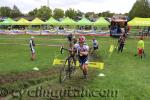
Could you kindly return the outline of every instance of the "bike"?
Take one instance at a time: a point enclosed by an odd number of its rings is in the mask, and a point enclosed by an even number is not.
[[[63,66],[60,70],[59,81],[61,83],[65,81],[66,79],[71,78],[71,76],[74,72],[76,68],[76,56],[71,54],[69,54],[69,55],[65,60]],[[67,49],[62,46],[60,50],[60,52],[62,55],[64,50],[70,52],[72,51],[68,49]]]

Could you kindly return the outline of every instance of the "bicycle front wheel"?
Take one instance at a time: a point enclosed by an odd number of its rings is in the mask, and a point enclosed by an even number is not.
[[[60,73],[59,79],[60,83],[64,82],[68,76],[69,72],[67,63],[67,59],[64,64],[63,68],[61,68]]]

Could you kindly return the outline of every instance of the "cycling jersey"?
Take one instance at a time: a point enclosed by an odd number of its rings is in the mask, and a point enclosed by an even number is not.
[[[89,49],[89,46],[88,45],[84,45],[81,47],[78,43],[74,45],[74,47],[78,54],[79,58],[79,62],[81,65],[89,63],[88,62],[88,55],[81,55],[80,52],[86,52],[87,51],[88,53]]]

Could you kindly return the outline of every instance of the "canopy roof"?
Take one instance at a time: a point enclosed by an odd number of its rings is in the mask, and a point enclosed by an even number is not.
[[[52,17],[50,19],[45,22],[45,24],[52,25],[59,25],[60,22],[56,20]]]
[[[16,22],[16,25],[30,25],[30,21],[27,20],[23,18],[22,18]]]
[[[95,23],[94,21],[94,26],[109,26],[111,24],[106,20],[103,18],[105,17],[100,17]]]
[[[136,17],[127,23],[129,24],[127,25],[134,26],[150,26],[150,18],[142,18]]]
[[[84,17],[82,19],[77,22],[77,25],[83,26],[88,25],[92,25],[93,23],[89,20]]]
[[[31,21],[31,25],[41,25],[46,23],[38,18],[36,18]]]
[[[13,25],[17,22],[11,19],[12,18],[9,18],[5,19],[2,23],[1,21],[0,25]]]
[[[65,25],[63,26],[68,25],[72,25],[72,26],[76,25],[76,22],[68,17],[64,18],[60,23],[60,25]]]

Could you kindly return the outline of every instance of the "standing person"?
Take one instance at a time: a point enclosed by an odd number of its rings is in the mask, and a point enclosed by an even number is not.
[[[122,37],[121,35],[118,41],[119,46],[118,49],[118,54],[121,50],[122,53],[125,43],[125,38],[123,34]]]
[[[82,36],[81,38],[80,36],[78,41],[79,43],[74,45],[74,48],[77,53],[79,59],[80,67],[83,72],[83,75],[84,79],[87,79],[88,67],[88,60],[89,50],[89,46],[83,43],[85,43],[85,37]]]
[[[145,57],[144,46],[144,44],[143,37],[140,37],[140,39],[137,44],[138,54],[142,59],[143,55],[143,53]]]
[[[92,54],[93,52],[98,50],[98,42],[95,37],[92,41],[93,47],[93,49]]]
[[[35,48],[34,37],[32,36],[29,41],[29,45],[31,50],[31,60],[34,61],[35,59],[35,50],[34,46]]]

